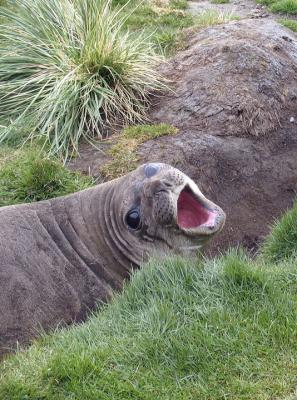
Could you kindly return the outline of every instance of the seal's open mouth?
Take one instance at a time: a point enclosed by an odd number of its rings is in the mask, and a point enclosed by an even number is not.
[[[192,191],[188,185],[181,191],[177,203],[177,222],[180,228],[185,229],[191,229],[201,227],[206,227],[213,228],[215,225],[216,214],[214,211],[210,210],[203,205]]]

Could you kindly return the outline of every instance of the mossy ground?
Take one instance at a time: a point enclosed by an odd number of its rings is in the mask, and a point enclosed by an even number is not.
[[[125,128],[117,140],[117,142],[109,149],[109,155],[112,157],[110,161],[103,166],[101,170],[102,175],[107,179],[113,179],[123,175],[131,171],[136,168],[138,164],[137,147],[144,142],[165,135],[175,135],[178,130],[174,127],[167,124],[159,124],[155,125],[138,125]]]
[[[291,19],[280,19],[278,22],[284,26],[290,29],[294,32],[297,32],[297,20]]]

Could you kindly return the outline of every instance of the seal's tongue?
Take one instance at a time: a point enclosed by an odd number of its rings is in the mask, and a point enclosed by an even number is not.
[[[180,228],[187,229],[192,228],[196,228],[202,226],[213,226],[215,221],[215,213],[209,210],[202,205],[196,198],[192,192],[189,188],[186,188],[181,191],[177,203],[177,222]]]

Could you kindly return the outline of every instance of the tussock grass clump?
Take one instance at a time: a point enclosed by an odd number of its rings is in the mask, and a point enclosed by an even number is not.
[[[296,269],[293,262],[279,268],[253,263],[244,254],[232,252],[226,256],[213,260],[187,260],[179,258],[171,258],[164,261],[153,260],[134,276],[131,284],[125,288],[123,295],[116,297],[113,303],[95,315],[86,323],[45,337],[24,353],[20,353],[0,365],[0,399],[5,400],[37,399],[50,400],[68,398],[74,399],[169,400],[207,399],[217,400],[225,398],[249,400],[275,398],[284,398],[296,388],[297,316],[296,279],[287,279]]]
[[[81,137],[89,140],[102,135],[102,126],[120,120],[129,124],[142,119],[145,112],[147,97],[151,90],[160,89],[161,81],[155,68],[160,59],[156,54],[150,38],[139,32],[135,34],[125,30],[127,16],[125,11],[111,8],[111,0],[48,0],[9,0],[14,9],[4,7],[0,8],[0,16],[7,22],[0,25],[0,119],[4,118],[13,121],[0,134],[1,141],[25,122],[30,130],[29,138],[40,136],[44,137],[50,152],[67,156],[70,149],[76,150]]]
[[[150,125],[141,125],[131,126],[124,129],[120,137],[117,141],[109,150],[109,155],[113,158],[105,164],[101,170],[101,172],[106,179],[113,179],[123,175],[131,171],[137,167],[139,161],[136,150],[139,145],[144,142],[161,136],[170,135],[174,135],[178,132],[177,128],[167,124],[161,123],[162,124]]]
[[[20,150],[13,151],[9,149],[2,148],[0,154],[0,207],[15,204],[43,200],[67,194],[90,187],[94,183],[92,178],[84,177],[77,173],[73,173],[65,169],[60,162],[47,158],[45,154],[39,149],[28,148]]]
[[[266,239],[263,245],[262,252],[265,258],[277,262],[284,260],[296,255],[297,257],[297,204],[296,202],[292,209],[282,216],[278,222],[277,220],[272,228],[271,232]]]

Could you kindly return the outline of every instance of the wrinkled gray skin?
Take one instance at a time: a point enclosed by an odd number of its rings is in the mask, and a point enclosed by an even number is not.
[[[199,247],[223,227],[225,216],[223,211],[203,196],[193,181],[178,170],[165,164],[146,164],[126,176],[71,195],[37,203],[0,208],[0,355],[8,351],[15,346],[16,342],[24,343],[38,334],[41,328],[45,330],[84,319],[88,311],[95,308],[99,301],[108,301],[113,290],[119,290],[132,269],[136,268],[151,255],[163,255],[172,252],[180,254]],[[203,205],[215,211],[216,219],[213,226],[184,230],[177,225],[177,200],[180,192],[187,185]],[[127,226],[126,214],[135,207],[139,207],[141,222],[139,229],[133,230]]]

